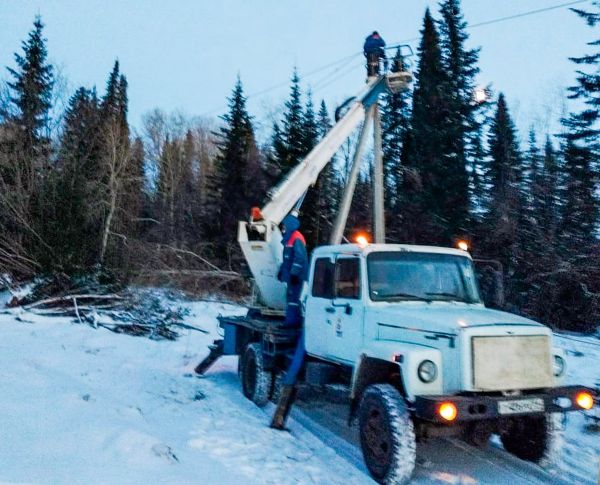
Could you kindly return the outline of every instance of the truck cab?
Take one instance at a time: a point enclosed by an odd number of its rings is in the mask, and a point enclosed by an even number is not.
[[[313,254],[309,279],[304,298],[306,351],[310,359],[346,369],[350,377],[350,422],[358,421],[364,459],[373,477],[383,483],[404,483],[410,479],[416,456],[416,441],[446,436],[459,436],[478,446],[485,446],[493,432],[500,436],[506,450],[521,458],[543,464],[557,452],[558,435],[557,418],[561,412],[585,409],[591,405],[591,394],[580,386],[562,386],[566,366],[563,351],[553,346],[551,329],[539,323],[513,314],[486,308],[480,296],[473,261],[468,251],[439,247],[385,244],[346,245],[318,247]]]
[[[364,359],[377,359],[396,364],[402,379],[402,389],[407,399],[414,401],[416,396],[451,394],[462,392],[503,392],[551,387],[561,383],[566,368],[562,350],[553,347],[551,329],[529,319],[485,307],[480,296],[472,258],[468,252],[457,249],[425,246],[383,244],[347,245],[317,247],[312,257],[310,276],[304,302],[306,350],[309,355],[332,362],[352,367],[355,383]]]

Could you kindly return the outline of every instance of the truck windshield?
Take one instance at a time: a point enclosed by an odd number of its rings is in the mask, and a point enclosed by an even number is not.
[[[450,254],[407,252],[396,252],[375,252],[368,255],[367,260],[370,298],[375,301],[407,300],[420,301],[458,301],[470,303],[481,303],[472,263],[469,258]]]

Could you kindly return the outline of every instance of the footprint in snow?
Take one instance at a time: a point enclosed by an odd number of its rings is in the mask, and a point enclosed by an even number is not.
[[[170,447],[164,444],[160,443],[152,446],[151,451],[158,457],[165,459],[169,463],[175,463],[179,462],[179,460]]]

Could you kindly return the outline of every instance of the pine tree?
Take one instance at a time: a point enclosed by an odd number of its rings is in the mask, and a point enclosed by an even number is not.
[[[405,157],[404,191],[409,202],[405,204],[402,230],[405,240],[424,243],[449,244],[452,237],[462,226],[466,217],[464,175],[464,170],[457,170],[459,163],[452,151],[450,136],[446,129],[451,125],[449,83],[448,76],[443,64],[439,38],[433,19],[428,8],[424,18],[421,41],[419,47],[419,60],[415,75],[416,80],[414,88],[410,140],[406,147],[410,150]]]
[[[43,36],[43,23],[38,15],[34,22],[34,28],[29,34],[28,40],[22,43],[23,55],[15,53],[15,59],[18,69],[7,68],[14,81],[7,83],[11,90],[11,101],[16,109],[14,114],[15,122],[20,126],[24,139],[24,148],[33,156],[40,154],[40,150],[48,143],[46,130],[49,122],[49,113],[54,82],[52,65],[47,63],[47,57],[46,40]]]
[[[216,162],[217,171],[213,186],[213,196],[215,200],[216,213],[211,219],[207,229],[211,237],[219,244],[219,255],[224,258],[228,253],[229,246],[233,246],[237,232],[237,224],[239,220],[248,219],[251,207],[257,205],[261,197],[264,184],[259,151],[256,145],[251,116],[247,113],[246,102],[241,81],[239,77],[229,99],[229,112],[221,117],[226,124],[220,129],[218,146],[219,152]]]

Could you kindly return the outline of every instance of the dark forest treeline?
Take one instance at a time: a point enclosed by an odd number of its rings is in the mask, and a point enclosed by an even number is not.
[[[102,92],[82,87],[73,92],[64,113],[56,113],[56,72],[48,62],[42,21],[38,18],[19,52],[0,97],[0,277],[23,279],[42,274],[110,274],[126,282],[131,278],[154,282],[177,279],[180,283],[213,289],[224,283],[210,280],[217,268],[227,277],[245,266],[236,242],[237,222],[248,217],[251,207],[264,203],[267,192],[316,145],[332,125],[328,107],[303,88],[299,73],[295,71],[281,117],[273,123],[271,140],[263,146],[257,141],[253,117],[248,113],[242,82],[238,79],[228,100],[228,109],[219,122],[185,118],[155,110],[144,116],[142,133],[134,134],[127,121],[128,83],[117,61]],[[424,17],[411,91],[387,95],[381,100],[386,194],[385,203],[388,241],[449,246],[466,237],[475,257],[499,261],[504,271],[507,307],[563,328],[591,331],[600,321],[600,264],[598,178],[598,95],[600,88],[598,41],[589,43],[590,54],[573,60],[577,65],[577,80],[568,95],[584,107],[564,118],[562,134],[529,132],[523,141],[512,120],[507,101],[501,93],[481,103],[474,98],[479,50],[467,48],[468,36],[459,0],[442,0],[437,20],[427,9]],[[342,148],[305,198],[301,218],[309,246],[327,242],[348,169],[352,146]],[[357,187],[347,231],[371,229],[370,175],[367,163]],[[595,31],[600,20],[600,2],[595,1],[591,12],[575,10]]]

